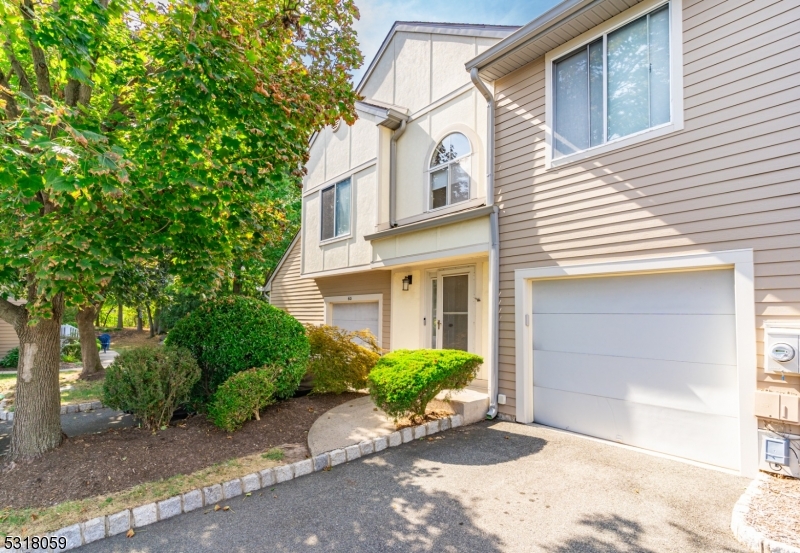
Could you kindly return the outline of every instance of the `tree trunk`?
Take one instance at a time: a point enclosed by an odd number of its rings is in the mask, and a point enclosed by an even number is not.
[[[83,306],[78,312],[76,318],[80,336],[81,352],[83,367],[80,376],[81,379],[85,378],[102,370],[103,369],[99,353],[93,320],[99,311],[99,306],[93,305]]]
[[[143,329],[143,315],[142,310],[140,305],[138,308],[137,306],[137,331],[142,333]]]
[[[60,402],[59,379],[60,355],[60,325],[63,312],[63,299],[59,298],[53,301],[53,319],[42,319],[35,326],[28,326],[27,310],[19,318],[15,327],[20,343],[20,358],[15,396],[15,410],[10,445],[9,458],[13,460],[34,458],[60,445],[62,438],[62,430],[60,422]]]
[[[102,313],[102,309],[104,305],[104,301],[101,301],[96,307],[96,315],[95,319],[94,326],[99,328],[100,326],[100,321]]]
[[[123,327],[123,306],[122,302],[118,302],[117,324],[117,329],[122,329]]]
[[[156,335],[153,318],[151,310],[151,307],[149,303],[147,303],[146,306],[150,336],[152,339]]]

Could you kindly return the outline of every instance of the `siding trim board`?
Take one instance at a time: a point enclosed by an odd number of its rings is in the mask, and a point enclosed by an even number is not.
[[[518,269],[514,272],[515,300],[516,392],[516,421],[526,423],[534,423],[533,390],[533,336],[535,331],[529,318],[526,326],[526,317],[532,317],[533,293],[533,283],[539,279],[584,278],[602,276],[642,274],[732,267],[734,272],[736,344],[736,359],[738,379],[740,473],[753,478],[758,472],[757,420],[755,416],[753,399],[756,391],[756,330],[753,250],[747,249],[721,252],[663,257],[640,258],[623,261],[542,267],[538,268]]]

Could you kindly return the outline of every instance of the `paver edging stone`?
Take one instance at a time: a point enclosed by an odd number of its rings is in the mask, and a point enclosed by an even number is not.
[[[100,401],[95,401],[93,402],[86,402],[78,404],[62,405],[60,408],[60,415],[79,413],[77,412],[86,412],[104,408],[106,406]],[[2,400],[0,403],[0,421],[6,421],[10,422],[14,420],[14,412],[6,409],[7,400]]]
[[[68,541],[67,549],[71,549],[106,538],[125,533],[132,528],[137,528],[218,503],[226,499],[262,489],[309,474],[329,469],[334,466],[426,436],[442,430],[459,427],[464,423],[461,415],[453,415],[443,419],[404,429],[341,449],[337,449],[292,464],[269,468],[239,478],[193,490],[162,500],[124,510],[120,512],[71,525],[46,534],[47,537],[66,537]],[[774,549],[774,553],[800,553],[796,548]]]
[[[737,540],[746,546],[752,551],[760,553],[800,553],[800,548],[777,542],[768,538],[747,523],[746,519],[753,498],[762,493],[762,487],[769,476],[762,473],[758,478],[752,481],[734,506],[731,519],[731,529]]]

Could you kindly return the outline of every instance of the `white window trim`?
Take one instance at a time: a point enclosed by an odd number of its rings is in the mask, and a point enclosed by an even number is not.
[[[545,56],[545,169],[549,170],[594,157],[641,142],[682,130],[684,126],[683,99],[683,45],[682,22],[682,0],[646,0],[549,52]],[[600,145],[554,159],[553,154],[553,135],[552,122],[554,121],[553,62],[579,47],[584,46],[606,34],[666,4],[670,4],[670,106],[671,122],[606,142]]]
[[[355,193],[354,180],[351,175],[318,190],[319,199],[319,228],[320,232],[319,239],[319,245],[321,246],[352,238],[353,234],[353,202]],[[322,230],[324,225],[323,221],[324,209],[322,197],[323,193],[331,188],[334,188],[348,180],[350,184],[350,212],[349,230],[347,234],[338,235],[325,239],[322,238]],[[336,192],[334,192],[334,233],[336,226],[335,214],[336,212]]]
[[[366,294],[362,295],[338,296],[324,297],[325,311],[324,323],[327,325],[332,325],[333,317],[333,305],[337,304],[360,303],[371,303],[378,302],[378,332],[377,341],[379,346],[383,349],[383,294]]]
[[[547,279],[672,272],[677,271],[729,268],[734,270],[735,317],[738,379],[739,383],[739,424],[740,474],[753,478],[758,474],[758,454],[757,421],[754,408],[757,375],[756,332],[753,249],[743,249],[708,253],[661,257],[648,257],[615,262],[544,267],[515,270],[515,336],[516,358],[516,421],[522,423],[534,423],[533,386],[533,328],[530,317],[526,326],[526,317],[532,316],[533,284],[536,280]]]

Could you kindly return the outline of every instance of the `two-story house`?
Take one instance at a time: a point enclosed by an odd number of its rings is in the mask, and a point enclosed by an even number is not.
[[[522,423],[535,422],[755,476],[758,468],[797,475],[800,446],[800,104],[800,3],[786,0],[567,0],[468,62],[466,68],[494,89],[495,121],[489,141],[496,144],[495,186],[500,231],[499,391],[506,399],[499,412]]]
[[[271,304],[283,308],[304,323],[329,324],[352,330],[370,329],[385,350],[427,348],[463,349],[483,355],[487,360],[473,386],[486,391],[492,344],[489,313],[496,309],[497,294],[490,294],[494,273],[489,269],[492,249],[492,221],[497,217],[491,192],[487,194],[489,116],[486,101],[464,69],[464,63],[483,52],[517,28],[501,26],[398,22],[393,26],[357,88],[364,99],[356,105],[359,118],[353,126],[342,124],[324,129],[312,138],[303,189],[302,228],[268,283]]]

